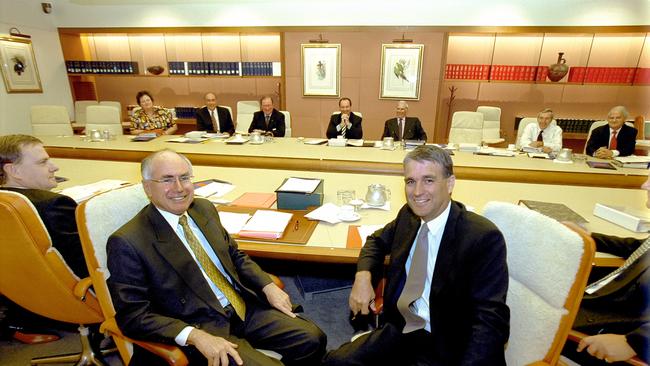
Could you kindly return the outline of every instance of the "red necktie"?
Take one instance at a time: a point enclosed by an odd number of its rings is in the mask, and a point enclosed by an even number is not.
[[[617,134],[617,130],[616,130],[612,132],[612,136],[609,145],[609,149],[612,150],[616,150],[617,148],[617,137],[616,139]]]

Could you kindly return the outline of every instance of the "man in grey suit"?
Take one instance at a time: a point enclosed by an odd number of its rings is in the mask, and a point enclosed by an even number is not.
[[[230,365],[316,365],[325,350],[326,337],[317,326],[293,313],[290,299],[257,264],[238,248],[221,224],[215,207],[207,200],[193,198],[192,167],[187,158],[169,149],[153,153],[142,161],[143,187],[151,203],[109,238],[107,246],[109,276],[108,283],[115,306],[117,323],[125,335],[133,338],[181,345],[191,364]],[[131,364],[149,365],[161,362],[141,349],[136,349]],[[273,350],[282,355],[282,362],[265,355],[254,348]]]
[[[427,137],[426,133],[422,127],[420,120],[416,117],[407,117],[408,105],[405,101],[398,101],[396,109],[396,118],[393,118],[386,121],[382,138],[391,137],[396,141],[409,140],[419,140],[426,141]]]

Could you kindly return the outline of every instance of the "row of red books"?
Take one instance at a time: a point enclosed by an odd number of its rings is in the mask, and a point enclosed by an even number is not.
[[[482,80],[525,81],[548,82],[547,78],[549,70],[548,66],[495,65],[491,65],[451,64],[447,64],[445,72],[445,79]],[[569,71],[568,82],[585,83],[605,83],[650,84],[650,68],[618,67],[570,67]]]

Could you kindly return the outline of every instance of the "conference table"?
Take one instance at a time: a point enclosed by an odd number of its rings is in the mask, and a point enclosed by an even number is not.
[[[197,166],[208,166],[349,173],[402,176],[402,160],[408,151],[400,149],[387,150],[371,147],[336,147],[306,144],[310,139],[276,138],[271,142],[257,145],[249,143],[236,145],[228,144],[218,138],[200,143],[174,143],[168,141],[179,136],[162,136],[148,142],[132,142],[132,136],[117,136],[114,140],[94,142],[79,136],[39,136],[51,156],[58,158],[138,162],[151,152],[166,148],[173,149],[184,154]],[[646,179],[647,169],[618,168],[614,170],[597,169],[589,167],[582,159],[569,164],[560,163],[547,159],[531,158],[524,154],[508,157],[476,155],[469,152],[455,151],[453,157],[455,174],[459,179],[468,180],[583,186],[626,188],[638,188]],[[589,156],[588,160],[598,160]]]
[[[193,166],[194,181],[215,178],[233,183],[235,188],[221,198],[231,201],[247,192],[274,192],[286,177],[320,178],[324,180],[324,203],[337,203],[337,190],[355,190],[357,197],[364,198],[369,184],[380,183],[391,191],[390,209],[385,211],[380,209],[361,209],[361,220],[355,222],[331,224],[320,221],[306,244],[286,244],[280,239],[276,244],[246,239],[238,239],[239,247],[252,256],[286,260],[293,260],[329,263],[356,263],[359,248],[347,248],[348,225],[383,225],[395,218],[398,210],[406,203],[403,178],[393,175],[304,171],[300,170],[232,168],[226,167]],[[642,190],[612,188],[565,186],[457,179],[452,197],[479,213],[488,201],[503,201],[515,204],[522,199],[563,203],[589,221],[585,226],[587,230],[625,237],[644,238],[647,234],[631,232],[592,215],[594,204],[623,205],[639,210],[645,210],[646,192]],[[134,183],[140,182],[139,163],[55,158],[54,162],[60,167],[59,175],[70,179],[59,185],[58,189],[95,182],[104,179],[119,179]]]

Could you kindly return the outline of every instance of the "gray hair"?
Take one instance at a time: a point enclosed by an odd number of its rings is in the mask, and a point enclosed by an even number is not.
[[[401,101],[398,101],[397,105],[400,106],[400,104],[404,106],[404,108],[408,109],[409,107],[407,102],[403,100],[399,100]]]
[[[149,155],[142,160],[141,165],[141,173],[143,180],[148,180],[152,179],[152,169],[153,161],[157,158],[163,155],[170,154],[176,155],[183,159],[187,164],[189,168],[191,174],[193,169],[192,164],[189,159],[185,156],[171,149],[164,149],[155,152]]]
[[[410,161],[415,161],[422,162],[427,161],[439,164],[443,169],[446,178],[447,178],[453,175],[453,163],[449,153],[445,150],[439,147],[431,145],[422,145],[417,147],[412,151],[407,154],[403,161],[404,165]]]
[[[620,105],[614,107],[609,111],[608,116],[614,111],[618,111],[623,115],[623,119],[626,120],[628,119],[629,113],[625,106]]]
[[[554,112],[549,108],[546,108],[537,113],[539,114],[536,116],[538,117],[542,114],[550,113],[551,114],[551,118],[552,120],[554,116]]]

